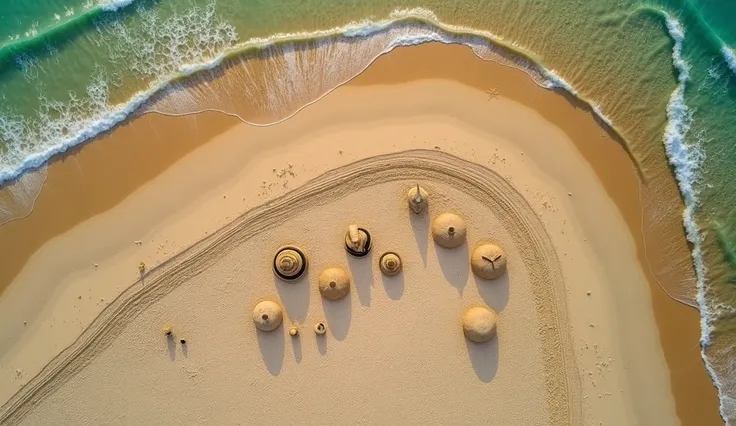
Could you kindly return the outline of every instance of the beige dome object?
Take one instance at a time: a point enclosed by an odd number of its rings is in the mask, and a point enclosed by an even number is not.
[[[379,266],[382,273],[388,276],[392,276],[396,275],[401,271],[402,267],[401,259],[396,253],[390,252],[385,252],[381,257],[379,261]]]
[[[473,273],[481,279],[492,280],[497,278],[505,273],[507,260],[505,253],[500,247],[493,244],[482,244],[475,248],[471,256],[470,262]]]
[[[482,343],[490,340],[496,335],[497,315],[492,309],[485,307],[471,307],[463,313],[462,320],[463,330],[466,337],[470,340],[477,343]]]
[[[282,323],[283,317],[283,312],[281,307],[276,302],[270,301],[262,301],[256,305],[253,311],[253,321],[258,329],[264,331],[271,331],[277,328]]]
[[[286,246],[279,249],[274,259],[274,271],[279,277],[285,280],[294,280],[300,277],[305,272],[307,264],[307,259],[303,251],[297,247]]]
[[[314,325],[314,330],[317,335],[324,335],[326,332],[326,326],[324,322],[319,322]]]
[[[414,186],[408,190],[407,197],[410,209],[416,214],[419,214],[427,208],[428,200],[428,195],[427,191],[422,188],[418,183],[415,188]]]
[[[435,242],[439,245],[446,248],[455,248],[461,246],[466,240],[466,235],[467,231],[465,221],[457,215],[452,213],[443,213],[436,217],[432,224],[432,235]]]
[[[324,270],[320,275],[318,281],[319,290],[322,296],[329,300],[335,301],[343,298],[350,292],[350,278],[346,272],[341,268],[333,267]]]
[[[289,330],[289,335],[293,337],[296,337],[299,333],[298,327],[294,326],[291,326]]]

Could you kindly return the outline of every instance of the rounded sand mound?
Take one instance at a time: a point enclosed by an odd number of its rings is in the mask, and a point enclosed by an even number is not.
[[[493,244],[482,244],[475,248],[471,256],[470,262],[473,273],[481,279],[492,280],[497,278],[504,274],[506,270],[507,259],[505,253],[500,247]]]
[[[467,230],[465,222],[462,218],[455,214],[451,213],[443,213],[436,217],[432,224],[432,235],[435,242],[442,247],[449,248],[455,248],[461,246],[466,240],[466,236]]]
[[[482,343],[488,341],[493,338],[496,334],[497,315],[492,309],[485,307],[472,307],[465,311],[462,317],[463,330],[466,337],[470,340],[477,343]]]
[[[278,303],[271,301],[264,301],[257,304],[253,311],[253,321],[258,329],[264,331],[271,331],[277,328],[282,323],[283,317],[283,311]]]
[[[320,275],[318,281],[319,291],[324,298],[335,301],[343,298],[350,292],[350,278],[347,273],[341,268],[334,267],[324,270]]]

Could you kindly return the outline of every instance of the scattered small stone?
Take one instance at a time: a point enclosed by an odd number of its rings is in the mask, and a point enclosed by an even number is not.
[[[292,326],[289,330],[289,335],[293,337],[295,337],[298,335],[299,331],[297,327],[296,326]]]
[[[434,149],[439,150],[441,149],[440,146],[435,145],[434,148]]]
[[[339,154],[343,155],[341,154],[343,154],[343,150],[339,149],[341,150],[338,150]]]
[[[104,302],[104,298],[100,298],[100,302]]]
[[[99,265],[97,263],[93,263],[94,268],[97,268]]]
[[[590,290],[588,291],[586,291],[586,295],[590,296],[592,293]]]
[[[570,192],[568,192],[568,196],[572,196],[572,193]]]
[[[81,300],[82,296],[80,295],[79,294],[78,299]]]
[[[184,338],[180,339],[180,343],[183,345],[185,345],[187,343],[186,339],[182,339]]]
[[[592,322],[591,324],[590,322],[589,327],[594,328],[595,326]]]
[[[225,195],[223,195],[223,199],[226,199],[228,197]]]
[[[139,271],[140,273],[144,273],[146,269],[146,266],[144,262],[140,262],[138,266]]]
[[[135,240],[134,243],[136,245],[142,245],[142,241],[138,240]]]
[[[27,325],[27,321],[23,321],[23,325],[26,326]]]

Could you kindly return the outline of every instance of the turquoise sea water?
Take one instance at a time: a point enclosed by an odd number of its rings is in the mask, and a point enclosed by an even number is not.
[[[736,218],[736,101],[736,3],[731,0],[560,1],[464,0],[453,2],[434,0],[285,0],[278,2],[243,0],[65,0],[37,2],[0,1],[0,181],[8,181],[43,163],[51,156],[115,126],[171,81],[228,62],[240,60],[280,39],[283,53],[320,40],[320,48],[329,49],[330,44],[349,46],[352,54],[336,57],[324,68],[360,71],[377,54],[394,46],[432,40],[463,42],[470,39],[454,35],[468,34],[517,49],[549,71],[542,74],[549,84],[565,88],[593,103],[605,121],[609,121],[624,137],[632,153],[644,166],[643,174],[656,181],[645,165],[666,153],[686,205],[682,220],[691,242],[699,286],[690,289],[691,301],[702,310],[704,356],[721,395],[722,414],[730,421],[736,418],[736,367],[731,365],[736,334]],[[315,91],[300,65],[283,59],[275,73],[292,86],[278,95],[299,98],[299,91]],[[381,51],[369,46],[378,33],[383,39]],[[319,91],[343,81],[321,80]],[[189,99],[188,109],[196,110],[198,101]]]

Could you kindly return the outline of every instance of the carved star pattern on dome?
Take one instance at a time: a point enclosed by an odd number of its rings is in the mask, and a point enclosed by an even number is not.
[[[497,89],[495,88],[488,88],[486,91],[486,92],[488,96],[488,101],[490,101],[494,99],[498,99],[499,93]]]

